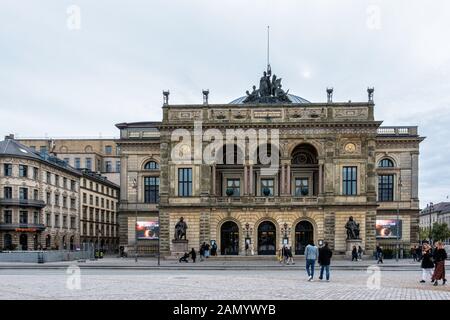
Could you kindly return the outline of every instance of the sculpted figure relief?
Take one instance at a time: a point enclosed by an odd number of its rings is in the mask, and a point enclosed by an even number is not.
[[[269,68],[268,71],[264,71],[262,77],[260,78],[259,89],[256,89],[256,86],[253,86],[253,90],[251,93],[247,90],[246,92],[247,96],[243,101],[243,103],[274,103],[283,102],[288,103],[292,102],[288,95],[289,89],[285,92],[282,88],[281,82],[282,78],[278,78],[274,73],[271,80],[271,71]]]
[[[350,216],[349,219],[346,224],[345,227],[347,231],[347,240],[357,239],[361,239],[359,237],[360,227],[359,229],[359,224],[355,222],[352,216]]]

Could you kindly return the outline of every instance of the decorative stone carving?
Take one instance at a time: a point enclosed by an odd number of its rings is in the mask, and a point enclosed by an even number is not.
[[[333,117],[337,119],[368,119],[368,111],[369,111],[367,107],[336,107],[338,108],[333,108]]]

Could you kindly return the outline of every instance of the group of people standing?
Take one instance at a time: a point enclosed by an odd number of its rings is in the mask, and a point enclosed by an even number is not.
[[[364,252],[361,246],[358,246],[358,248],[355,246],[353,246],[352,251],[352,261],[361,261]]]
[[[445,260],[447,259],[447,255],[446,251],[442,242],[436,242],[434,248],[430,245],[428,243],[424,243],[422,247],[422,252],[420,257],[418,261],[421,261],[422,275],[421,283],[426,283],[427,277],[428,275],[430,279],[434,286],[437,286],[439,280],[442,280],[442,284],[445,285],[446,281],[445,274]]]
[[[282,249],[280,251],[279,249],[278,259],[280,262],[280,263],[289,265],[291,264],[295,264],[293,257],[292,250],[291,246],[287,245],[283,245]]]
[[[202,261],[206,258],[209,258],[209,256],[216,256],[217,254],[217,245],[215,242],[211,245],[205,242],[199,247],[200,261]],[[196,261],[197,253],[193,247],[190,252],[186,252],[179,260],[180,264],[182,262],[188,262],[190,256],[194,264]]]

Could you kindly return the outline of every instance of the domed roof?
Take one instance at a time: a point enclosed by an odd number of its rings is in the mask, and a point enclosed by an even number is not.
[[[307,104],[311,102],[301,97],[291,94],[287,94],[288,98],[290,99],[291,103],[298,104]],[[236,99],[235,99],[228,104],[232,104],[234,105],[238,104],[244,104],[244,102],[243,102],[247,97],[248,96],[243,96]]]

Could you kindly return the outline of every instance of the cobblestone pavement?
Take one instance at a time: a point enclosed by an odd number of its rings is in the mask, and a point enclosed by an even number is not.
[[[336,299],[351,300],[394,299],[435,299],[450,300],[450,285],[434,287],[430,283],[420,284],[420,268],[416,271],[390,271],[334,270],[330,282],[320,281],[308,282],[304,271],[280,268],[279,270],[114,270],[110,269],[100,270],[0,270],[0,299],[168,299],[265,299]],[[77,278],[78,271],[82,275]]]

